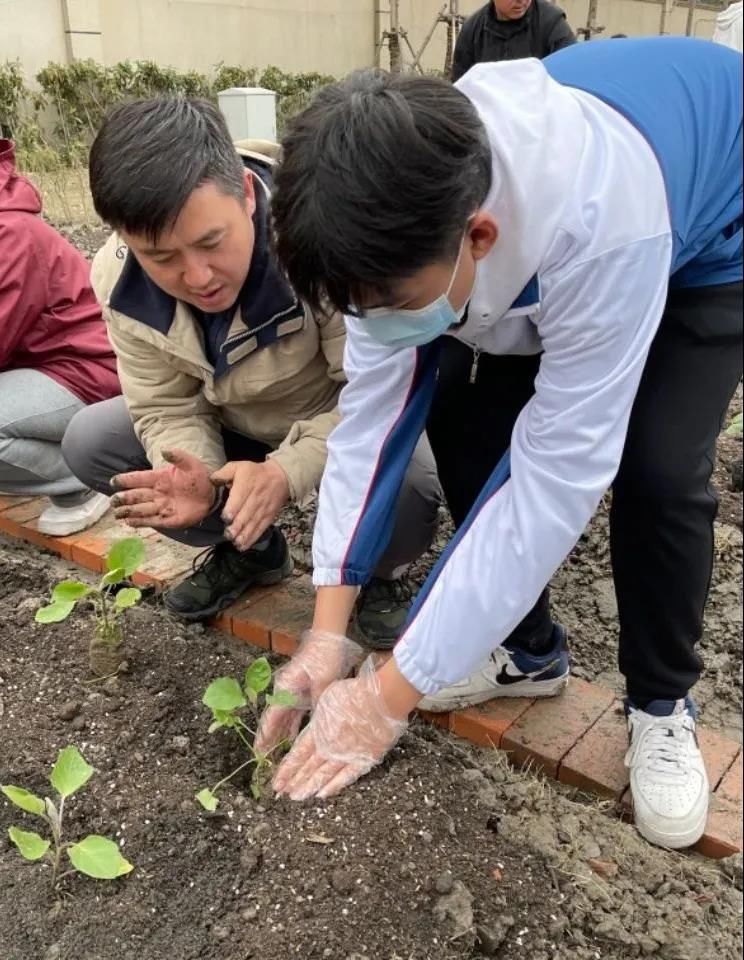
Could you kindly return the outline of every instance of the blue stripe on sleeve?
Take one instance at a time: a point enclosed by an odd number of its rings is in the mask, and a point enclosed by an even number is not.
[[[489,477],[478,498],[471,509],[462,525],[458,530],[445,549],[418,594],[409,614],[407,622],[401,637],[405,635],[406,630],[411,626],[425,603],[438,578],[452,555],[471,528],[485,504],[492,499],[510,478],[510,453],[508,449]]]
[[[362,586],[369,580],[392,535],[398,497],[405,474],[416,446],[425,426],[435,389],[439,355],[439,340],[431,344],[416,349],[416,364],[408,396],[402,410],[383,443],[375,472],[369,486],[367,498],[348,548],[341,571],[341,582],[345,585]]]

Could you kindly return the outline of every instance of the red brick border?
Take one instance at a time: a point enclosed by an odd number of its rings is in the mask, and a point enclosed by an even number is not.
[[[504,749],[515,764],[529,765],[570,786],[617,801],[627,812],[629,804],[624,758],[626,737],[622,707],[609,689],[577,679],[572,679],[563,697],[547,700],[507,699],[492,701],[478,708],[442,714],[421,714],[424,718],[480,746]],[[295,650],[312,605],[313,591],[308,576],[296,575],[275,588],[257,590],[231,607],[213,622],[213,626],[245,642],[287,656]],[[700,730],[700,740],[714,793],[706,833],[696,850],[711,858],[725,857],[742,850],[742,752],[738,743],[704,728]],[[40,534],[35,525],[44,501],[0,496],[0,532],[38,545],[90,569],[100,571],[104,565],[103,558],[112,540],[126,534],[127,528],[108,517],[93,528],[77,536],[55,539]],[[186,573],[198,551],[183,547],[153,533],[148,535],[148,558],[137,582],[161,587]]]

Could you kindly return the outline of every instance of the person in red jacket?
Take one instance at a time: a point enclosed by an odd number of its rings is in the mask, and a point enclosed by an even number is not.
[[[96,522],[108,508],[108,498],[88,489],[71,473],[62,456],[61,443],[67,425],[77,411],[87,405],[120,394],[115,358],[89,278],[89,265],[83,256],[39,216],[42,204],[36,188],[16,171],[13,142],[0,139],[0,494],[50,496],[51,502],[38,519],[38,530],[60,537],[86,528]]]

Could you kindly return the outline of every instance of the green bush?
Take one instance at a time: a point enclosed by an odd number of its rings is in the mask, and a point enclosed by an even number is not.
[[[46,102],[55,112],[58,118],[55,132],[58,140],[70,151],[72,160],[85,151],[108,109],[118,101],[150,96],[183,94],[189,96],[209,97],[211,93],[210,81],[205,77],[193,71],[181,74],[172,68],[162,68],[150,61],[123,62],[107,68],[92,60],[79,60],[67,65],[50,63],[37,74],[36,78]]]
[[[293,74],[272,66],[260,71],[254,68],[219,64],[211,76],[192,71],[182,72],[170,67],[162,67],[151,61],[126,61],[107,67],[92,60],[79,60],[67,65],[50,63],[35,76],[41,91],[34,93],[27,87],[20,65],[16,62],[0,63],[0,130],[17,141],[19,165],[36,170],[51,170],[61,165],[76,165],[84,162],[89,146],[107,111],[116,102],[133,98],[178,94],[208,98],[216,102],[218,92],[234,86],[261,86],[276,92],[278,125],[281,133],[288,119],[304,107],[317,89],[331,81],[332,77],[317,73]]]
[[[25,85],[22,68],[17,61],[8,61],[0,66],[0,135],[11,138],[17,130],[20,122],[22,106],[28,95]]]
[[[38,115],[45,105],[42,97],[27,88],[21,66],[17,61],[7,61],[0,65],[0,136],[11,138],[15,141],[20,164],[30,154],[38,155],[40,169],[50,170],[59,166],[60,159],[55,150],[48,147],[45,143],[42,129],[38,121]]]
[[[254,68],[245,68],[220,64],[217,68],[214,79],[213,88],[217,93],[234,87],[249,87],[258,86],[258,71]]]

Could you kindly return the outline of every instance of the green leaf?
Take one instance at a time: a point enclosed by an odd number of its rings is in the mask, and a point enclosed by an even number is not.
[[[212,733],[221,728],[227,728],[231,729],[236,727],[239,722],[239,718],[230,710],[224,710],[216,709],[212,711],[213,715],[213,721],[208,728],[208,732]]]
[[[297,697],[289,691],[285,690],[277,690],[275,693],[266,695],[266,705],[286,707],[295,707],[297,703]]]
[[[75,607],[75,601],[56,601],[37,610],[35,616],[36,623],[49,624],[64,621]]]
[[[252,781],[250,785],[250,789],[253,796],[255,800],[260,800],[262,796],[262,789],[260,785],[256,782]]]
[[[27,832],[15,827],[10,827],[8,831],[11,840],[24,858],[30,861],[36,861],[42,858],[50,847],[50,841],[44,839],[38,834],[34,832]]]
[[[56,585],[52,592],[52,603],[60,602],[64,603],[71,602],[73,603],[93,592],[93,588],[83,583],[76,581],[63,581]]]
[[[102,577],[101,582],[101,586],[109,586],[117,584],[125,579],[126,575],[124,567],[118,567],[111,570]]]
[[[238,683],[233,677],[222,677],[216,679],[209,685],[202,698],[204,704],[214,711],[230,711],[246,705],[246,700]]]
[[[272,670],[268,661],[264,656],[257,659],[246,669],[244,679],[244,687],[246,691],[252,690],[257,694],[264,692],[271,682]]]
[[[44,801],[34,794],[22,788],[17,787],[10,785],[0,787],[3,794],[16,806],[29,813],[37,815],[43,815],[45,811]]]
[[[68,848],[68,856],[73,865],[79,872],[96,879],[112,880],[130,872],[134,867],[121,854],[118,846],[114,841],[98,835],[90,835]]]
[[[121,567],[127,577],[132,575],[141,565],[145,558],[145,548],[144,541],[138,537],[130,537],[118,541],[113,544],[106,558],[107,569],[111,572]]]
[[[60,751],[58,758],[50,777],[50,781],[59,794],[64,797],[70,796],[83,786],[90,779],[95,769],[88,764],[74,746],[69,746]]]
[[[213,709],[213,718],[224,726],[229,727],[235,726],[236,718],[232,710]]]
[[[203,808],[211,812],[215,811],[218,805],[218,799],[209,789],[205,788],[196,794],[196,798]]]
[[[142,594],[140,590],[136,588],[125,588],[117,592],[114,603],[116,610],[121,610],[132,607],[140,601]]]

